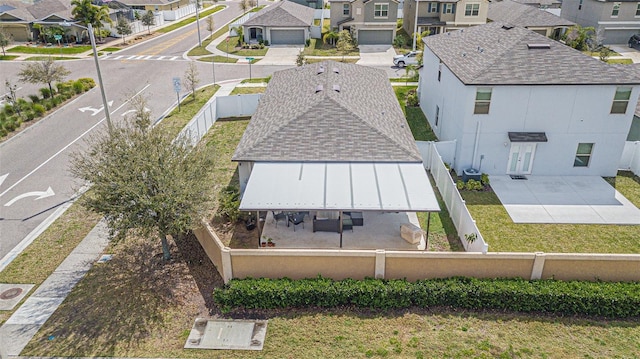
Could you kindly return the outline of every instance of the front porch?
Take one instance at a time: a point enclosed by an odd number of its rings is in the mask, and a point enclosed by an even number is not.
[[[352,229],[344,229],[342,235],[342,249],[377,249],[400,250],[424,250],[426,245],[424,234],[418,244],[412,244],[406,241],[400,235],[400,225],[410,223],[420,228],[419,222],[415,212],[401,212],[363,211],[363,226],[354,225]],[[304,229],[302,224],[295,225],[295,232],[292,224],[288,224],[283,220],[278,221],[277,226],[273,216],[273,212],[269,211],[262,225],[262,237],[271,238],[276,247],[268,247],[263,249],[301,248],[306,249],[339,249],[341,245],[341,237],[339,232],[329,232],[313,231],[313,211],[304,217]]]

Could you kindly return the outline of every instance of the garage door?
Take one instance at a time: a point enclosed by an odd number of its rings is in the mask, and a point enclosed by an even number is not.
[[[387,44],[392,44],[393,30],[358,30],[358,44],[366,45]]]
[[[638,30],[606,30],[604,33],[604,38],[603,42],[606,44],[628,44],[629,38],[634,34],[638,33]]]
[[[270,35],[271,33],[271,44],[275,45],[280,44],[304,44],[305,42],[304,34],[304,30],[271,30]]]

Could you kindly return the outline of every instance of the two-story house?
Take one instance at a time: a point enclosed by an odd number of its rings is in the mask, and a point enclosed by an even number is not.
[[[558,39],[569,27],[576,26],[574,22],[568,20],[536,7],[527,5],[511,0],[504,0],[500,1],[495,1],[490,3],[487,17],[491,21],[500,22],[523,27],[551,38]]]
[[[564,0],[561,9],[561,16],[566,19],[575,22],[584,27],[593,27],[602,32],[602,37],[601,41],[606,44],[626,44],[631,36],[640,32],[640,2],[636,1],[587,0]]]
[[[403,27],[407,33],[411,35],[416,31],[420,33],[428,30],[430,35],[440,34],[449,31],[466,28],[470,26],[485,24],[487,20],[488,4],[488,0],[437,0],[433,1],[421,0],[406,0],[404,4],[404,14]]]
[[[563,44],[526,29],[494,22],[484,25],[424,38],[423,67],[420,71],[420,105],[439,140],[456,140],[455,162],[451,164],[458,174],[472,167],[491,175],[582,175],[615,176],[640,94],[640,76],[586,55]]]
[[[360,46],[361,45],[391,44],[396,34],[398,6],[398,1],[394,0],[329,0],[331,5],[330,14],[330,24],[332,30],[337,31],[350,30]]]

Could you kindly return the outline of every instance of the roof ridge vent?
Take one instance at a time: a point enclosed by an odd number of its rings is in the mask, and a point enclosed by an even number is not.
[[[506,30],[510,30],[514,28],[514,26],[509,24],[506,24],[502,26],[502,29]]]
[[[337,67],[333,67],[333,72],[337,74],[341,73],[340,72],[339,68]]]
[[[315,89],[315,93],[318,93],[323,91],[324,89],[322,84],[318,84],[320,85],[317,85]]]
[[[324,66],[321,65],[321,67],[320,65],[316,73],[317,74],[319,74],[317,75],[324,73],[325,69],[324,70]]]
[[[550,44],[548,43],[528,43],[527,45],[528,49],[550,49]]]
[[[339,93],[341,90],[341,89],[340,85],[336,84],[334,84],[332,88],[333,88],[334,91]]]

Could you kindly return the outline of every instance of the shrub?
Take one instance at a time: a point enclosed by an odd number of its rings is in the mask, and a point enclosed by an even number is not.
[[[45,100],[43,103],[45,108],[48,112],[50,110],[54,107],[50,100]]]
[[[405,46],[406,42],[405,43],[405,38],[402,36],[396,36],[393,41],[393,46],[396,47],[401,47]]]
[[[75,81],[72,86],[73,90],[76,93],[74,94],[79,94],[83,92],[84,91],[84,87],[83,83],[79,81]]]
[[[419,280],[413,283],[403,280],[382,280],[369,278],[361,281],[350,279],[338,281],[319,277],[312,279],[295,280],[287,279],[233,279],[223,288],[214,289],[213,296],[215,302],[225,310],[235,307],[258,309],[301,307],[323,307],[354,306],[362,308],[384,309],[418,307],[426,308],[440,306],[473,310],[491,309],[518,312],[536,312],[560,315],[579,315],[617,318],[640,317],[640,283],[622,283],[543,280],[530,281],[521,279],[481,279],[457,277],[442,279]]]
[[[50,100],[54,108],[61,104],[63,100],[58,96],[55,96],[50,99]]]
[[[85,89],[85,91],[87,91],[96,86],[96,85],[95,81],[91,78],[81,78],[75,81],[78,82],[82,83]]]
[[[416,90],[409,90],[407,94],[407,98],[406,102],[407,106],[411,106],[414,107],[419,105],[419,102]]]
[[[39,90],[43,98],[49,98],[51,95],[51,91],[47,88],[40,88]]]
[[[33,111],[29,111],[25,112],[25,117],[26,121],[30,121],[34,120],[36,116]]]
[[[5,104],[4,108],[3,109],[3,113],[7,115],[11,115],[15,114],[15,110],[13,105],[9,104]]]
[[[465,188],[465,184],[462,180],[458,180],[456,183],[456,188],[459,190],[463,190]]]
[[[69,82],[65,82],[63,83],[57,83],[56,86],[57,91],[61,94],[70,91],[71,85],[71,83]]]
[[[40,99],[37,95],[31,94],[33,95],[28,95],[28,96],[32,103],[34,103],[34,104],[39,102],[40,100]]]
[[[305,46],[308,47],[310,46],[311,41],[310,39],[306,39],[305,42]]]
[[[490,182],[489,177],[489,175],[485,173],[482,173],[481,176],[481,182],[484,186],[488,186]]]
[[[218,213],[222,216],[226,218],[230,221],[234,223],[238,221],[240,217],[239,204],[240,206],[240,192],[238,186],[229,185],[222,189],[219,196],[219,202]]]
[[[34,104],[33,107],[33,111],[35,115],[39,117],[43,115],[45,111],[45,107],[43,105],[39,104]]]
[[[264,40],[263,43],[265,46],[269,46],[269,41],[268,40]]]
[[[484,189],[484,187],[481,182],[473,179],[469,179],[465,185],[466,190],[473,191],[479,191]]]

